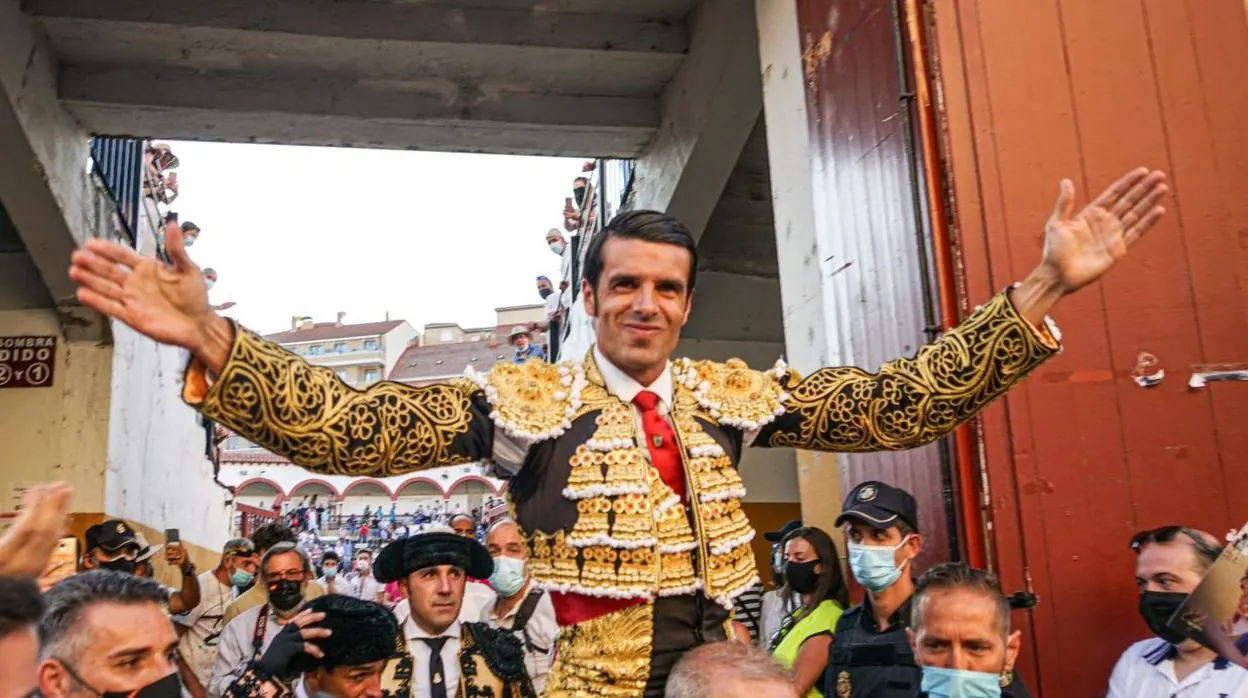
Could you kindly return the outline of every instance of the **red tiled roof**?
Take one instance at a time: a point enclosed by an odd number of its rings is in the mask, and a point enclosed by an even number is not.
[[[230,451],[222,450],[220,453],[220,462],[224,464],[229,463],[257,463],[280,464],[288,464],[291,462],[286,458],[264,450],[253,449],[242,451]]]
[[[338,325],[334,323],[315,323],[311,329],[295,330],[266,335],[265,339],[278,343],[313,341],[320,341],[351,337],[363,337],[386,334],[406,322],[401,320],[345,325]]]
[[[476,341],[408,347],[400,357],[388,379],[399,381],[462,374],[468,366],[483,372],[489,370],[495,363],[509,358],[513,350],[507,344],[491,341]]]

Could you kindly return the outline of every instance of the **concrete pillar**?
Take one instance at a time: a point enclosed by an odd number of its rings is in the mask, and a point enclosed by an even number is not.
[[[662,101],[662,116],[658,131],[637,162],[629,208],[663,210],[684,222],[697,240],[701,235],[758,117],[761,106],[757,55],[743,48],[754,42],[755,28],[750,0],[707,0],[695,8],[690,23],[690,49],[681,68],[665,89]]]
[[[61,326],[69,339],[97,341],[107,338],[107,326],[98,315],[80,306],[74,297],[74,289],[66,273],[71,250],[95,234],[96,192],[87,174],[89,135],[62,106],[57,96],[56,59],[22,13],[18,0],[0,0],[0,164],[0,197],[61,316]]]
[[[798,26],[797,3],[792,0],[756,0],[756,10],[772,192],[772,205],[776,233],[783,326],[788,363],[805,376],[824,366],[839,363],[833,323],[829,322],[830,301],[824,285],[824,244],[816,223],[814,190],[820,186],[821,175],[814,168]],[[797,478],[801,496],[803,521],[832,533],[842,499],[840,474],[835,454],[797,453]]]

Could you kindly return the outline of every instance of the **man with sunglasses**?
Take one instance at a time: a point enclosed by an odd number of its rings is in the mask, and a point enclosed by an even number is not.
[[[1146,696],[1161,696],[1181,698],[1210,696],[1248,698],[1248,671],[1232,663],[1195,641],[1168,628],[1168,621],[1196,588],[1222,551],[1222,544],[1212,534],[1180,526],[1167,526],[1137,533],[1129,543],[1137,555],[1136,580],[1139,591],[1139,611],[1149,629],[1156,636],[1133,644],[1119,659],[1110,678],[1107,698],[1136,698]]]

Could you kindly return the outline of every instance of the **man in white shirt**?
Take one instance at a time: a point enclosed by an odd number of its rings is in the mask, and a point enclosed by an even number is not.
[[[1248,670],[1232,663],[1197,642],[1169,628],[1168,621],[1198,585],[1222,551],[1220,540],[1208,533],[1178,526],[1167,526],[1135,534],[1130,544],[1137,554],[1136,582],[1140,590],[1139,610],[1154,637],[1134,643],[1119,659],[1110,678],[1107,698],[1203,698],[1207,696],[1223,698],[1248,698]]]
[[[211,677],[220,635],[224,627],[224,611],[236,596],[236,587],[245,587],[251,584],[258,569],[253,543],[245,538],[231,539],[225,545],[217,568],[199,575],[200,602],[193,610],[173,618],[179,634],[179,671],[185,688],[192,698],[201,698],[206,695],[206,687]]]
[[[265,553],[260,566],[260,582],[267,590],[267,602],[243,612],[227,624],[221,635],[207,694],[212,698],[221,698],[229,686],[244,674],[250,662],[260,658],[276,636],[300,611],[305,601],[307,589],[313,583],[313,571],[309,557],[294,543],[285,542],[273,546]]]
[[[408,695],[404,692],[395,692],[394,672],[385,671],[400,661],[395,649],[399,640],[399,626],[391,612],[379,604],[337,594],[331,594],[313,600],[277,634],[260,659],[249,663],[246,672],[227,689],[226,697],[263,695],[280,696],[292,691],[296,698],[368,698],[385,695]],[[312,646],[320,653],[314,657],[305,650]]]
[[[520,643],[511,635],[477,622],[461,622],[460,615],[467,576],[489,577],[494,563],[485,548],[473,539],[459,536],[445,528],[420,534],[392,543],[380,552],[374,572],[378,580],[385,582],[398,581],[408,596],[405,612],[397,612],[410,661],[406,674],[411,677],[411,687],[398,687],[395,695],[409,695],[413,698],[463,698],[467,696],[490,695],[496,698],[528,698],[536,695],[525,671]]]
[[[385,589],[384,584],[378,582],[374,575],[372,567],[373,555],[371,550],[365,549],[357,551],[355,565],[356,575],[354,582],[357,596],[362,599],[384,604],[385,600],[384,595]]]
[[[335,594],[359,598],[360,591],[356,583],[346,576],[341,568],[341,559],[338,553],[331,550],[324,553],[321,563],[322,575],[317,581],[325,590],[327,594]]]
[[[527,568],[528,551],[517,524],[509,519],[500,519],[491,526],[487,534],[487,548],[494,561],[494,572],[490,578],[491,585],[497,592],[495,600],[482,609],[480,621],[513,633],[524,647],[526,670],[539,696],[544,689],[552,660],[551,654],[558,629],[554,608],[549,595],[533,587]]]

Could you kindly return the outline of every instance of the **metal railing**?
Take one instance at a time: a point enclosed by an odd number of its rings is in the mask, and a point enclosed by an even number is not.
[[[129,235],[132,245],[138,240],[140,211],[143,187],[145,139],[126,137],[98,136],[91,139],[90,148],[93,170],[101,179],[117,206],[123,227]]]

